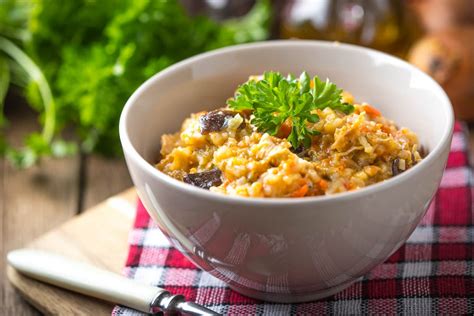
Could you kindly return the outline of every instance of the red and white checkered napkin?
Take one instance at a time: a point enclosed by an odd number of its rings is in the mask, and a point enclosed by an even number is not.
[[[126,276],[164,288],[175,294],[184,294],[187,299],[207,306],[222,314],[245,315],[307,314],[394,314],[398,313],[411,314],[474,314],[474,288],[473,241],[474,237],[471,177],[471,170],[468,164],[466,128],[458,123],[455,127],[455,131],[448,163],[439,189],[426,215],[404,246],[395,253],[385,262],[374,269],[360,281],[343,291],[331,297],[314,302],[295,304],[278,304],[259,301],[243,296],[232,290],[221,281],[195,267],[182,254],[172,247],[151,220],[143,206],[139,203],[134,227],[130,234],[130,250],[124,271]],[[111,315],[141,315],[141,313],[117,305]]]

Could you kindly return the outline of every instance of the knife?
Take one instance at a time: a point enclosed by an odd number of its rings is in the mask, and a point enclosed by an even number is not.
[[[9,264],[23,274],[35,279],[63,288],[89,296],[129,307],[145,313],[155,313],[159,312],[170,313],[180,313],[184,315],[221,315],[194,302],[186,302],[183,295],[173,295],[164,289],[141,283],[109,271],[103,270],[88,264],[72,260],[62,256],[34,249],[20,249],[8,252],[7,259]]]

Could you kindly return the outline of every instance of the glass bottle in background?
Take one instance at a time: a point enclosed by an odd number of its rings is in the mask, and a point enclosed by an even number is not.
[[[286,38],[317,39],[336,41],[357,44],[370,47],[404,57],[409,47],[421,34],[417,21],[407,7],[406,2],[402,0],[290,0],[285,3],[281,14],[280,29],[281,37]]]
[[[245,15],[252,7],[255,3],[255,0],[186,0],[180,0],[180,1],[189,13],[193,15],[200,14],[208,16],[217,21],[220,21],[228,19]]]

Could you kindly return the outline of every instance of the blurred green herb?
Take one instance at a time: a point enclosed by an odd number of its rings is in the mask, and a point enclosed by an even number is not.
[[[238,110],[252,110],[253,118],[250,122],[257,127],[259,131],[274,135],[278,134],[282,125],[286,123],[291,127],[291,131],[287,138],[294,149],[301,146],[310,147],[312,136],[319,134],[317,130],[312,129],[310,123],[315,123],[319,121],[319,117],[314,110],[328,107],[348,114],[354,110],[352,105],[342,102],[342,90],[328,80],[323,82],[316,75],[312,80],[304,71],[297,80],[291,75],[285,77],[277,72],[265,72],[261,80],[251,80],[241,85],[236,92],[234,99],[228,101],[230,108]]]
[[[0,74],[0,111],[8,86],[14,84],[23,89],[30,105],[38,112],[44,131],[31,135],[25,140],[25,148],[15,149],[8,146],[0,133],[0,150],[19,166],[33,165],[41,156],[63,156],[73,153],[76,149],[73,143],[63,141],[59,135],[63,127],[72,126],[76,128],[81,150],[98,152],[108,155],[120,155],[121,151],[118,136],[118,121],[121,110],[129,95],[147,78],[175,62],[204,51],[233,44],[267,39],[270,14],[269,0],[259,0],[251,11],[244,17],[219,23],[202,16],[189,17],[177,0],[89,0],[64,1],[49,0],[0,0]],[[2,110],[0,112],[0,124],[5,121]]]
[[[50,150],[55,143],[53,139],[56,129],[55,105],[50,86],[39,66],[26,53],[20,46],[29,39],[30,34],[27,30],[28,18],[32,11],[32,3],[26,1],[0,0],[0,43],[0,154],[7,156],[14,165],[21,167],[26,167],[35,163],[41,155],[56,155]],[[37,91],[38,97],[35,104],[43,109],[40,118],[43,126],[41,133],[33,133],[26,138],[24,147],[17,149],[10,147],[6,142],[3,134],[8,122],[3,114],[4,102],[10,85],[15,85],[25,90]]]

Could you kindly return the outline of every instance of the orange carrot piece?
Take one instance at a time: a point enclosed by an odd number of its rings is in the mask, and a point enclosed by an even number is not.
[[[278,131],[276,136],[280,138],[286,138],[290,135],[292,128],[292,126],[290,122],[284,122],[280,127]]]
[[[308,184],[304,184],[304,185],[292,193],[291,197],[301,197],[305,196],[309,189]]]
[[[361,132],[366,133],[370,132],[369,131],[369,128],[365,125],[364,125],[360,128]]]
[[[328,186],[328,182],[326,180],[322,179],[319,181],[319,185],[324,192],[327,190]]]
[[[372,117],[376,117],[381,116],[381,112],[375,108],[369,105],[364,105],[363,108],[366,113],[370,116]]]

